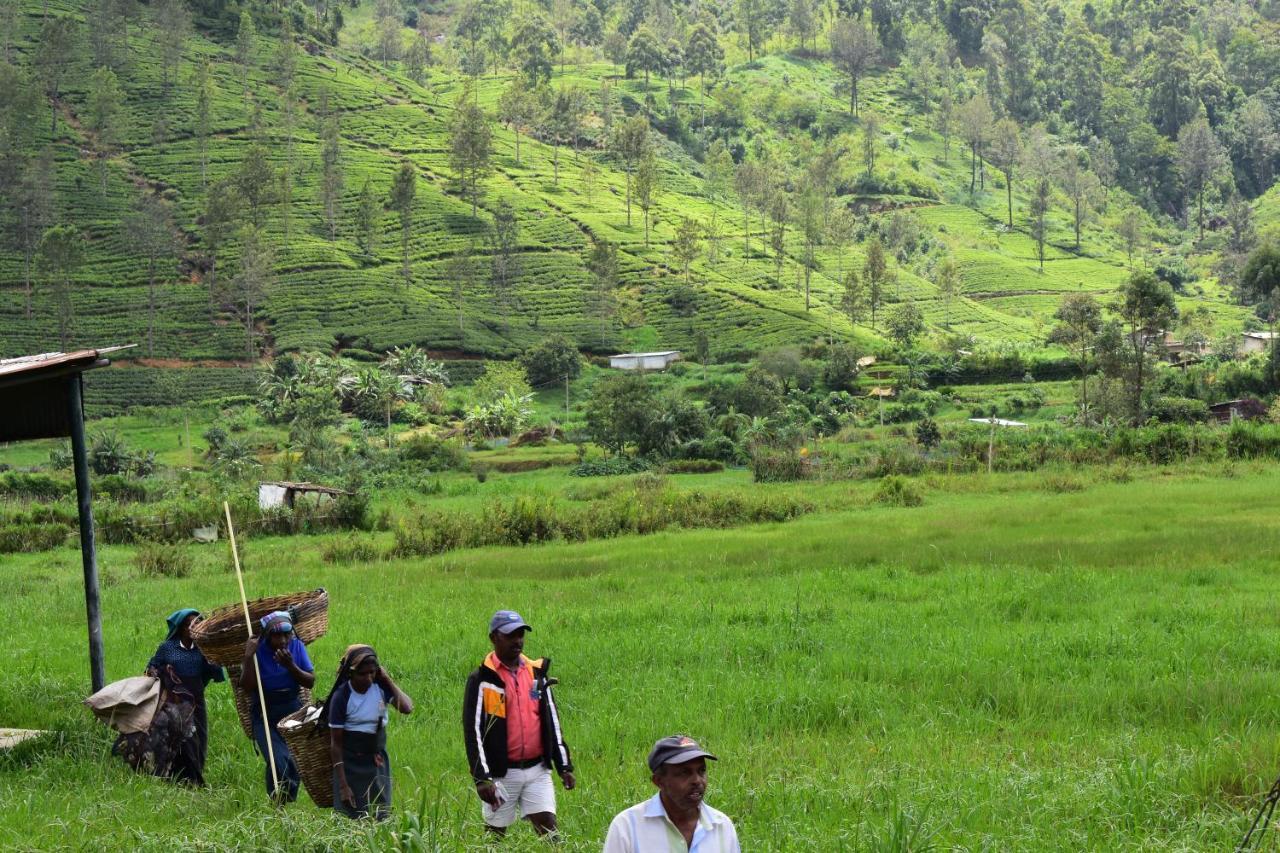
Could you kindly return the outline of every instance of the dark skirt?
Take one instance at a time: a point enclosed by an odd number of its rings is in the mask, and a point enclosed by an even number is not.
[[[340,785],[336,767],[333,773],[334,811],[352,818],[375,817],[380,820],[387,818],[390,814],[392,788],[389,758],[386,751],[386,729],[380,726],[377,734],[349,731],[343,733],[343,766],[346,780],[353,794],[356,807],[352,807],[342,801]]]
[[[206,785],[203,775],[207,751],[208,725],[203,690],[194,696],[189,692],[167,689],[147,731],[120,735],[113,745],[112,753],[120,756],[135,769],[198,787]]]
[[[297,799],[301,778],[299,770],[282,736],[278,733],[277,724],[286,716],[302,707],[300,689],[296,687],[284,690],[265,691],[267,726],[263,725],[263,718],[255,695],[251,703],[251,714],[255,745],[265,762],[264,783],[269,797],[274,796],[284,802],[292,802]],[[279,791],[273,791],[273,781],[266,739],[269,735],[271,739],[271,753],[275,758],[276,775],[279,781]]]

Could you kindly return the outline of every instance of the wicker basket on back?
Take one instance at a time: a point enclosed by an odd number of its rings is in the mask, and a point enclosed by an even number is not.
[[[218,608],[192,627],[192,638],[208,660],[223,666],[237,666],[243,661],[246,642],[249,638],[242,605],[236,604]],[[316,590],[258,599],[248,602],[250,615],[254,623],[275,610],[292,610],[294,631],[299,640],[307,644],[324,635],[328,627],[328,593],[321,588]]]
[[[241,667],[237,665],[227,666],[228,678],[231,684],[233,699],[238,719],[242,730],[248,739],[253,740],[252,721],[252,698],[240,686]],[[300,688],[300,699],[305,706],[310,704],[312,692],[306,688]]]
[[[314,716],[314,707],[308,704],[299,710],[283,718],[277,726],[277,730],[285,741],[299,769],[303,785],[313,802],[320,808],[333,808],[332,772],[333,768],[330,752],[330,740],[327,727],[321,728]],[[313,719],[307,720],[309,713]]]

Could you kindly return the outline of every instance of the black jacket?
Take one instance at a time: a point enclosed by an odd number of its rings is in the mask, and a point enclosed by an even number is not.
[[[468,678],[464,694],[462,720],[466,752],[471,773],[476,783],[504,777],[508,770],[505,684],[493,665],[491,655]],[[522,656],[522,663],[532,668],[534,688],[540,695],[540,716],[544,766],[553,766],[560,775],[573,770],[568,748],[564,741],[558,712],[547,677],[551,659],[532,661]]]

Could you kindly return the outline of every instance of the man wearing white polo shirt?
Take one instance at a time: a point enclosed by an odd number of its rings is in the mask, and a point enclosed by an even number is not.
[[[736,831],[729,817],[703,803],[707,782],[707,759],[716,760],[716,756],[702,749],[698,743],[686,736],[678,735],[657,740],[648,757],[651,778],[658,791],[655,796],[618,814],[611,823],[604,845],[604,853],[741,853]]]

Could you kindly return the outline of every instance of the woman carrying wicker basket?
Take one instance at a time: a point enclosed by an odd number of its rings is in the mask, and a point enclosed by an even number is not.
[[[389,816],[391,804],[390,764],[386,749],[387,706],[392,706],[405,715],[412,713],[413,703],[381,666],[372,647],[365,645],[349,646],[340,664],[335,685],[324,705],[320,720],[327,719],[330,732],[330,752],[333,763],[333,798],[335,811],[352,818],[373,816],[380,820]]]
[[[146,674],[159,678],[163,687],[162,700],[148,731],[120,736],[115,748],[135,769],[147,763],[148,757],[154,773],[194,786],[203,787],[208,738],[208,718],[204,692],[208,683],[225,681],[223,669],[209,661],[193,642],[192,631],[201,614],[193,608],[182,608],[169,615],[166,620],[167,635],[148,663]]]
[[[314,669],[303,643],[294,635],[292,617],[287,611],[275,611],[259,620],[267,642],[259,642],[259,638],[250,638],[246,644],[240,686],[251,698],[254,741],[266,764],[269,754],[274,754],[279,789],[273,789],[273,776],[270,764],[266,765],[265,782],[268,795],[289,803],[296,800],[301,779],[299,771],[284,740],[276,730],[280,720],[302,707],[300,689],[314,686]],[[266,704],[265,717],[257,696],[256,672],[261,672],[261,683]],[[269,753],[266,739],[269,735],[272,749]]]

